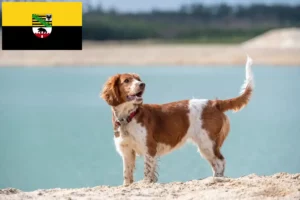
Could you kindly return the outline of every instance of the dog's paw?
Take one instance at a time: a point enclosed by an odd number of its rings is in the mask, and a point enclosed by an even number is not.
[[[131,185],[131,183],[123,183],[123,187],[127,187]]]
[[[144,184],[151,184],[151,179],[143,179],[141,182]]]
[[[152,184],[157,182],[157,179],[144,178],[142,181],[144,184]]]
[[[130,181],[124,180],[123,185],[124,186],[126,187],[132,184],[133,182],[134,181]]]
[[[216,173],[212,176],[215,177],[224,177],[224,174],[222,173]]]

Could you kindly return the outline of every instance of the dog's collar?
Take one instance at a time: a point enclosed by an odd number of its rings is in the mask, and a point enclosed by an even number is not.
[[[136,109],[136,110],[130,113],[129,116],[128,116],[124,118],[118,119],[115,121],[115,125],[118,127],[122,125],[120,124],[126,124],[132,121],[132,120],[136,115],[138,113],[138,109]]]

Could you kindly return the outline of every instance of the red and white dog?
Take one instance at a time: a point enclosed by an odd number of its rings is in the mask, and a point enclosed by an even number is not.
[[[201,154],[211,165],[213,172],[213,176],[219,177],[224,176],[225,164],[225,160],[220,150],[221,147],[230,130],[230,125],[228,117],[223,112],[230,110],[239,111],[249,102],[253,89],[253,78],[251,69],[252,61],[249,56],[246,65],[246,79],[239,97],[223,100],[217,100],[195,99],[185,100],[163,104],[143,104],[143,100],[142,96],[145,90],[145,85],[137,74],[118,74],[109,78],[105,84],[102,91],[101,96],[111,107],[112,111],[112,119],[114,130],[114,139],[117,151],[122,156],[123,162],[123,168],[124,186],[133,183],[133,172],[135,168],[135,163],[136,155],[140,155],[144,157],[144,180],[148,182],[157,182],[156,170],[157,158],[170,152],[180,147],[190,138],[197,146]]]

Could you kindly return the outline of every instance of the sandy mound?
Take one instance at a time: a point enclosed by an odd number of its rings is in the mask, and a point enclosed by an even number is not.
[[[288,28],[284,29],[277,29],[266,32],[266,33],[249,40],[243,43],[243,47],[252,48],[272,48],[289,49],[300,48],[300,28]]]
[[[100,186],[92,188],[68,189],[61,189],[39,190],[31,192],[23,192],[19,190],[11,188],[0,190],[0,199],[10,200],[21,199],[62,199],[66,200],[77,199],[105,200],[110,199],[117,200],[125,199],[142,200],[146,199],[157,200],[165,199],[169,200],[174,199],[188,200],[199,199],[203,200],[222,199],[252,199],[285,199],[290,200],[295,199],[300,200],[300,174],[295,174],[279,173],[272,176],[258,176],[254,174],[235,179],[229,178],[214,178],[210,177],[202,180],[197,180],[185,182],[176,182],[164,184],[146,184],[143,182],[137,182],[128,187],[119,186],[119,187]]]

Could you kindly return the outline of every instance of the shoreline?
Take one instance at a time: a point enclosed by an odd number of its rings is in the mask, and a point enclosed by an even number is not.
[[[75,199],[81,200],[82,199],[114,199],[112,200],[127,199],[141,200],[145,199],[158,200],[166,199],[170,200],[175,199],[189,200],[196,199],[208,199],[206,200],[216,199],[287,199],[291,200],[296,199],[300,199],[300,173],[296,174],[282,173],[278,173],[270,176],[260,176],[252,174],[238,178],[216,178],[210,177],[200,180],[195,180],[184,182],[158,183],[152,184],[147,184],[141,181],[133,183],[133,184],[127,187],[121,186],[111,187],[113,186],[100,186],[89,188],[66,189],[54,188],[56,189],[38,190],[30,192],[23,192],[15,188],[0,189],[0,198],[6,200],[25,199],[66,199],[70,200]]]
[[[240,44],[234,45],[214,44],[210,45],[198,44],[163,44],[147,42],[113,42],[98,42],[84,41],[82,51],[18,51],[0,51],[0,67],[57,67],[61,66],[84,67],[121,66],[121,65],[132,66],[192,66],[199,67],[207,65],[210,66],[239,66],[244,64],[247,53],[252,57],[256,65],[286,66],[300,66],[300,48],[250,48]]]

